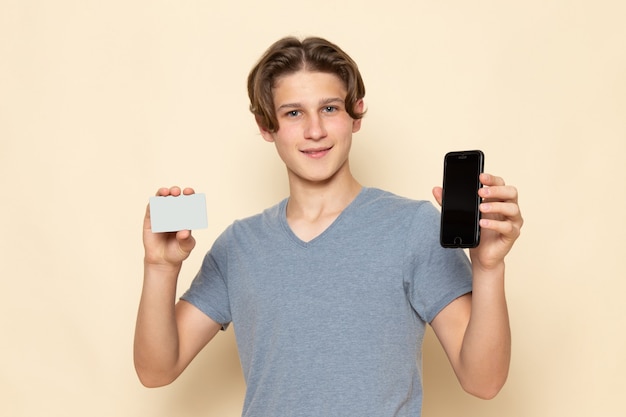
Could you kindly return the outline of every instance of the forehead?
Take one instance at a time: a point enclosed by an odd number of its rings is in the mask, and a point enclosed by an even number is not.
[[[308,70],[301,70],[294,73],[287,74],[277,78],[272,90],[275,105],[278,106],[284,102],[305,102],[311,100],[316,101],[327,98],[338,98],[345,99],[347,91],[343,81],[336,75],[331,73],[307,71]]]

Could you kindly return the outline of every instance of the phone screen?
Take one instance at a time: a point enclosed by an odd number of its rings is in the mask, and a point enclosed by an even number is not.
[[[484,161],[484,154],[480,151],[463,151],[446,153],[444,163],[443,197],[441,219],[441,232],[440,239],[442,247],[455,247],[470,248],[478,246],[480,238],[480,230],[479,223],[480,215],[479,206],[481,199],[478,195],[478,190],[481,186],[479,175],[483,171]]]

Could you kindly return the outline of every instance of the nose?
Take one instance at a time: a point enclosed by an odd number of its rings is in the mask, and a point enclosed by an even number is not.
[[[307,122],[305,128],[304,134],[306,139],[319,140],[325,137],[327,133],[325,129],[324,124],[322,119],[319,115],[315,114],[307,118]]]

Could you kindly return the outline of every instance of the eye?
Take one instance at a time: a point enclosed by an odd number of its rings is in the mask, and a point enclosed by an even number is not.
[[[326,113],[332,113],[337,111],[339,109],[335,106],[325,106],[322,111]]]
[[[300,115],[300,111],[296,110],[290,110],[292,111],[288,111],[286,114],[287,117],[296,117]]]

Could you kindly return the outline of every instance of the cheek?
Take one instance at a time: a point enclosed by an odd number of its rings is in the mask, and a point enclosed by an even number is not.
[[[273,141],[278,154],[284,162],[286,158],[289,158],[289,155],[297,149],[295,141],[288,140],[283,134],[286,133],[284,130],[281,130],[281,136],[274,135],[274,139]]]
[[[347,138],[351,138],[353,133],[357,132],[358,128],[355,129],[355,126],[359,126],[352,123],[343,123],[339,131],[342,136]]]

